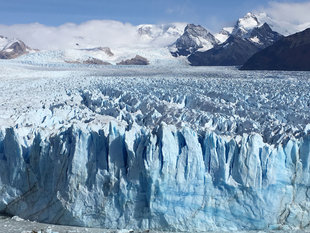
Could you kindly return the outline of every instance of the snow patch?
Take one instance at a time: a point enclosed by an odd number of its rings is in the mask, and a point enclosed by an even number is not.
[[[251,41],[255,43],[259,44],[260,42],[259,38],[256,36],[249,39],[251,40]]]
[[[240,27],[246,30],[249,30],[259,26],[260,24],[257,19],[255,15],[251,13],[247,13],[245,16],[245,17],[239,19],[238,23],[239,27]]]

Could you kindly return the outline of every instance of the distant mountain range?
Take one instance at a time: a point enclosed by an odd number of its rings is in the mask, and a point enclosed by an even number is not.
[[[77,37],[71,48],[56,52],[39,51],[32,49],[21,40],[13,39],[9,39],[0,35],[0,59],[14,59],[26,54],[27,59],[45,59],[61,61],[69,63],[95,64],[106,65],[110,64],[125,65],[146,65],[163,60],[166,62],[183,62],[187,60],[190,65],[197,66],[240,66],[246,63],[249,68],[254,66],[254,60],[258,62],[258,56],[252,59],[252,66],[246,61],[255,54],[279,41],[283,41],[284,36],[273,29],[286,33],[289,31],[279,26],[280,24],[263,13],[257,14],[248,13],[243,17],[237,20],[236,24],[232,27],[225,27],[219,33],[213,34],[205,28],[200,25],[176,23],[157,25],[146,24],[137,26],[136,31],[137,42],[136,48],[131,45],[126,48],[90,47],[86,42],[85,38]],[[262,65],[260,68],[267,67]]]
[[[260,50],[269,46],[282,37],[280,34],[272,30],[268,24],[266,23],[259,22],[256,16],[250,13],[243,18],[239,19],[233,29],[225,32],[227,36],[226,40],[219,43],[213,43],[213,47],[209,50],[203,51],[195,50],[188,58],[190,64],[196,66],[232,66],[241,65],[245,62],[253,55]]]

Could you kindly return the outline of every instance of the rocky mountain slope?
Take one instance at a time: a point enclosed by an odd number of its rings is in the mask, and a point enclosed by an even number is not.
[[[23,41],[14,39],[12,40],[2,36],[0,36],[0,59],[13,59],[33,51],[32,49],[25,45],[25,44]]]
[[[208,50],[214,47],[214,45],[218,44],[219,42],[210,32],[200,25],[189,24],[185,27],[183,35],[179,38],[177,40],[171,47],[171,52],[173,56],[186,56],[191,54],[197,51],[203,51]]]
[[[149,65],[149,61],[145,58],[141,56],[137,55],[135,57],[130,59],[124,60],[116,64],[119,65]]]
[[[310,29],[306,29],[305,31],[286,37],[278,41],[271,46],[257,53],[250,58],[241,68],[241,70],[285,70],[306,71],[310,71]]]

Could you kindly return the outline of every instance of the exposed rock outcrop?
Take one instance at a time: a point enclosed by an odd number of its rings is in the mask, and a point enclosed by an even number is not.
[[[69,60],[65,60],[66,63],[77,64],[86,64],[101,65],[111,65],[111,63],[107,62],[101,60],[96,58],[91,57],[86,60],[73,60],[75,61]]]
[[[31,49],[27,46],[26,46],[24,42],[20,40],[14,40],[6,45],[0,52],[0,59],[13,59],[25,54],[29,53],[29,52]]]
[[[101,51],[103,52],[110,57],[114,56],[114,54],[109,47],[98,47],[94,48],[84,49],[79,49],[82,50],[95,52],[97,51]]]
[[[121,61],[122,62],[117,63],[117,65],[149,65],[149,61],[145,58],[141,56],[137,55],[134,58]]]

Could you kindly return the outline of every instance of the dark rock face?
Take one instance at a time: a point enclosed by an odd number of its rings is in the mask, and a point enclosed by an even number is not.
[[[87,64],[102,65],[112,65],[109,63],[96,58],[90,58],[88,59],[84,61],[83,60],[83,64]]]
[[[67,63],[74,64],[83,64],[98,65],[111,65],[111,63],[106,62],[96,58],[91,57],[89,58],[88,59],[83,61],[78,60],[72,61],[68,60],[64,61]]]
[[[207,51],[203,52],[197,52],[189,56],[188,61],[194,66],[236,66],[244,64],[252,55],[261,50],[269,46],[282,37],[279,33],[272,31],[268,24],[265,23],[261,26],[253,29],[246,34],[236,33],[230,36],[227,41],[222,44],[218,45],[211,49]]]
[[[203,43],[207,41],[207,43],[208,41],[210,46],[213,46],[218,43],[218,42],[214,36],[204,28],[200,25],[188,24],[185,29],[183,34],[175,43],[175,45],[176,51],[171,52],[173,56],[186,56],[193,53],[194,52],[201,48],[203,48]]]
[[[252,43],[247,40],[242,39],[231,35],[225,43],[215,47],[212,49],[205,52],[197,52],[188,57],[190,64],[194,66],[234,66],[243,64],[247,59],[260,49]]]
[[[269,47],[268,47],[252,56],[241,68],[241,70],[280,70],[303,71],[310,71],[310,28],[302,32],[294,34],[290,36],[284,38],[278,41]]]
[[[262,26],[255,28],[249,33],[249,37],[248,38],[257,38],[259,42],[260,43],[256,43],[257,47],[261,49],[265,48],[271,45],[275,42],[284,37],[280,34],[272,30],[268,24],[266,23],[265,22]]]
[[[94,48],[86,49],[82,49],[80,50],[93,51],[101,51],[105,53],[107,55],[111,57],[115,55],[114,54],[109,47],[98,47]]]
[[[149,61],[145,58],[141,56],[137,55],[134,58],[122,61],[119,63],[116,64],[118,65],[149,65]]]
[[[22,41],[18,40],[7,46],[0,51],[0,59],[13,59],[25,54],[27,54],[29,49]]]

